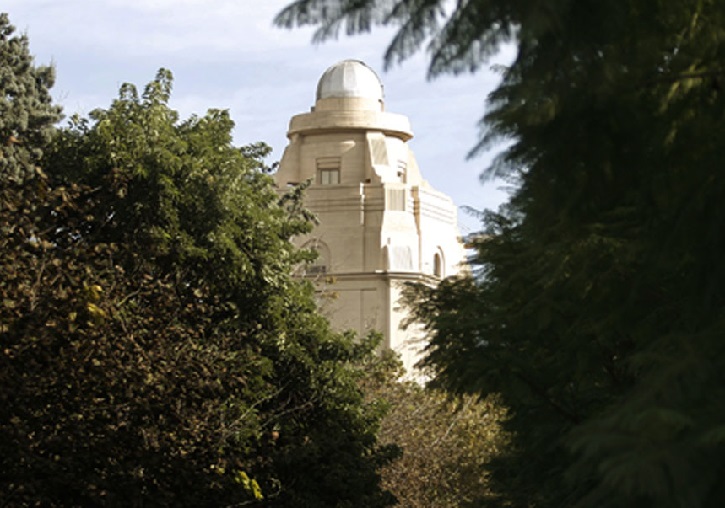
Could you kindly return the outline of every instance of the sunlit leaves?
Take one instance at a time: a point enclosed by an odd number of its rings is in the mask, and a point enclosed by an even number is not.
[[[263,143],[240,149],[232,145],[232,122],[227,111],[217,110],[182,121],[168,105],[172,84],[170,72],[162,70],[140,95],[134,85],[125,85],[111,107],[94,111],[89,119],[74,118],[59,134],[46,160],[55,187],[42,178],[34,184],[2,188],[0,262],[1,317],[0,372],[0,462],[0,504],[48,504],[130,506],[227,506],[263,501],[279,506],[387,506],[392,498],[380,488],[377,471],[385,455],[376,448],[375,433],[380,413],[366,407],[350,363],[354,358],[352,337],[332,333],[326,320],[317,314],[312,286],[291,278],[291,269],[307,254],[296,251],[289,238],[311,227],[298,195],[278,196],[262,159],[269,151]]]
[[[506,416],[506,412],[494,396],[482,400],[475,396],[454,397],[443,391],[424,388],[413,382],[400,382],[401,368],[399,362],[389,352],[367,360],[363,365],[365,375],[361,382],[368,397],[373,403],[385,405],[387,411],[382,421],[379,436],[381,442],[396,445],[400,450],[400,456],[382,470],[383,484],[395,494],[401,506],[412,507],[456,507],[473,503],[490,502],[498,497],[488,481],[488,464],[505,450],[510,438],[500,427]]]
[[[17,35],[6,13],[0,13],[0,184],[5,185],[9,182],[21,182],[35,176],[38,171],[42,152],[52,137],[54,125],[60,118],[60,107],[51,104],[51,98],[49,90],[53,85],[55,78],[55,70],[49,66],[35,66],[29,50],[29,41],[26,35]]]

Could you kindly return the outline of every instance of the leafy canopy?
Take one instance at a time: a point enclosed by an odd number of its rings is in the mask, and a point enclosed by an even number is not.
[[[294,195],[279,197],[260,159],[267,151],[263,144],[240,149],[232,145],[232,122],[227,112],[218,110],[182,121],[168,105],[172,83],[171,74],[163,69],[142,92],[126,84],[108,109],[95,110],[89,119],[73,118],[68,128],[60,131],[44,160],[51,179],[2,187],[0,257],[0,433],[0,504],[140,506],[388,506],[393,498],[380,488],[378,471],[390,452],[377,446],[375,436],[381,412],[364,401],[352,363],[373,350],[331,330],[317,313],[312,287],[289,276],[293,267],[310,254],[296,250],[288,239],[311,226]]]

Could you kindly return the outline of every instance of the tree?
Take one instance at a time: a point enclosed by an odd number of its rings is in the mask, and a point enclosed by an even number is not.
[[[232,145],[232,122],[226,111],[215,110],[182,122],[168,105],[172,82],[170,72],[162,70],[140,95],[133,85],[124,85],[110,108],[93,111],[89,120],[76,118],[58,134],[44,161],[49,178],[2,188],[0,286],[2,292],[0,362],[0,504],[68,506],[388,506],[394,499],[379,487],[379,468],[391,453],[374,439],[381,411],[365,403],[352,364],[369,351],[356,347],[351,337],[333,333],[316,310],[312,286],[291,278],[291,269],[312,255],[294,248],[288,238],[311,227],[294,195],[279,197],[259,157],[269,152],[263,144],[239,149]]]
[[[457,2],[446,16],[446,1],[329,1],[297,0],[276,17],[279,25],[319,24],[318,40],[334,36],[343,25],[352,34],[382,23],[399,27],[385,58],[388,64],[404,59],[424,45],[430,52],[430,74],[476,70],[506,41],[516,42],[518,54],[489,98],[477,152],[504,138],[512,142],[484,174],[507,178],[517,186],[508,204],[498,213],[486,213],[478,252],[476,277],[446,282],[436,289],[418,288],[416,296],[425,302],[416,311],[432,333],[427,363],[438,370],[437,382],[450,389],[499,394],[512,413],[506,427],[514,434],[510,454],[492,465],[496,487],[512,506],[710,507],[722,505],[725,495],[722,486],[725,406],[717,402],[725,395],[723,337],[725,271],[722,267],[725,184],[721,174],[724,98],[725,4],[712,0],[543,2],[488,0]]]
[[[52,104],[49,90],[53,85],[55,78],[54,69],[50,66],[34,66],[27,36],[14,35],[15,29],[10,23],[7,13],[0,13],[0,114],[0,181],[21,181],[34,176],[42,154],[42,150],[50,141],[54,124],[61,119],[61,108]]]
[[[400,447],[401,456],[382,469],[382,485],[395,495],[400,505],[409,508],[474,506],[478,503],[497,499],[488,482],[487,464],[505,450],[509,438],[500,426],[507,413],[493,396],[482,400],[472,395],[454,397],[440,390],[425,388],[415,382],[401,380],[403,373],[402,365],[395,354],[387,350],[376,357],[366,357],[360,366],[365,374],[360,384],[369,399],[384,405],[387,409],[378,434],[379,441]]]

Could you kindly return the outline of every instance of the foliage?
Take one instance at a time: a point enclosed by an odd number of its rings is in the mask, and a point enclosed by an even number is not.
[[[11,181],[21,182],[26,179],[34,177],[44,148],[50,140],[53,130],[53,125],[60,120],[60,107],[52,105],[49,90],[53,85],[55,77],[54,69],[49,66],[34,66],[27,36],[14,35],[16,29],[10,24],[8,14],[0,12],[0,183]]]
[[[438,383],[456,390],[499,394],[512,414],[506,425],[515,435],[509,455],[494,463],[495,488],[514,506],[561,507],[715,507],[725,502],[721,479],[725,473],[723,426],[725,302],[724,180],[719,171],[723,159],[725,4],[714,0],[625,0],[621,2],[472,0],[450,3],[439,0],[295,1],[276,18],[279,25],[320,24],[319,38],[331,37],[344,25],[349,32],[367,31],[377,23],[399,27],[386,57],[389,63],[408,57],[425,44],[431,55],[430,74],[478,69],[505,40],[516,42],[518,54],[489,100],[478,151],[503,138],[511,142],[485,174],[507,178],[517,186],[511,200],[499,213],[488,213],[478,249],[477,277],[443,283],[437,290],[419,288],[414,298],[424,302],[416,311],[432,333],[428,364],[438,369]]]
[[[279,198],[258,157],[269,151],[262,144],[239,149],[232,145],[229,113],[217,110],[180,122],[168,105],[172,84],[170,72],[161,70],[140,96],[132,85],[125,85],[109,109],[93,111],[90,120],[76,118],[58,134],[45,166],[55,183],[43,180],[2,188],[0,263],[0,352],[0,504],[68,506],[387,506],[393,498],[379,488],[378,470],[389,453],[374,440],[381,411],[365,403],[351,362],[370,352],[355,347],[351,337],[332,333],[327,322],[317,314],[311,286],[290,277],[291,268],[310,254],[295,250],[288,238],[311,227],[293,195]]]
[[[425,388],[414,382],[401,380],[402,364],[389,350],[378,357],[368,358],[362,365],[365,375],[361,381],[364,392],[372,400],[385,404],[387,411],[381,423],[379,442],[399,446],[402,456],[382,469],[383,486],[395,495],[401,506],[412,508],[473,506],[477,502],[495,497],[489,486],[487,468],[489,461],[505,449],[508,438],[499,425],[505,418],[505,412],[494,396],[481,400],[474,396],[452,397],[439,390]]]

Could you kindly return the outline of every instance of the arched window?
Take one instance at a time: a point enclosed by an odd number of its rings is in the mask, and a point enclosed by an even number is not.
[[[318,257],[310,264],[305,266],[304,269],[305,274],[309,276],[318,276],[327,274],[330,270],[331,261],[330,256],[330,249],[324,242],[317,238],[307,241],[303,246],[304,249],[309,249],[317,251]]]
[[[437,252],[434,256],[433,268],[433,272],[435,276],[442,279],[444,275],[443,270],[443,261],[441,253]]]

